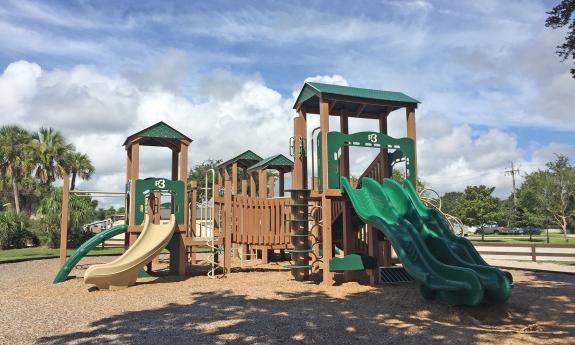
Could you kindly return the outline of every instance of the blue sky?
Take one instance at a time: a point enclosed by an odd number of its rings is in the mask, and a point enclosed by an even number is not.
[[[575,157],[573,116],[575,85],[568,72],[570,64],[560,62],[553,48],[561,42],[563,33],[544,28],[545,13],[555,2],[535,1],[393,1],[221,1],[6,1],[0,3],[0,71],[0,123],[19,122],[31,127],[48,125],[60,128],[78,148],[88,152],[96,162],[97,174],[85,187],[121,187],[123,175],[122,137],[157,120],[167,120],[195,139],[192,163],[209,157],[227,158],[244,146],[257,145],[256,134],[269,140],[261,155],[286,152],[291,126],[293,96],[305,79],[404,92],[422,101],[418,114],[420,172],[423,178],[440,191],[457,190],[468,184],[483,183],[496,186],[501,197],[509,192],[510,180],[501,173],[514,160],[526,172],[539,168],[557,152]],[[391,114],[391,133],[401,137],[404,125],[401,115]],[[163,171],[153,152],[145,163],[152,175]],[[358,155],[354,165],[359,173],[369,157]],[[358,129],[369,125],[357,122]]]

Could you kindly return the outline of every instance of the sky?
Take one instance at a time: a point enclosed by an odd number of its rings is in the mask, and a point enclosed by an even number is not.
[[[0,9],[0,124],[19,124],[31,130],[47,125],[60,130],[77,149],[90,155],[97,173],[88,181],[80,181],[79,188],[113,191],[123,190],[125,181],[125,151],[121,145],[127,136],[162,120],[194,139],[190,147],[190,162],[195,165],[206,159],[227,159],[249,148],[263,157],[288,152],[289,139],[293,134],[293,102],[305,80],[403,92],[421,101],[417,111],[417,142],[419,174],[426,184],[440,193],[462,190],[468,185],[484,184],[496,187],[496,196],[507,197],[511,190],[511,178],[505,174],[512,162],[520,169],[519,184],[525,174],[541,168],[558,153],[575,159],[575,96],[575,80],[569,75],[570,64],[561,62],[554,49],[562,41],[565,31],[544,28],[546,13],[556,1],[521,0],[445,1],[408,0],[354,1],[87,1],[51,1],[3,0]],[[141,176],[169,176],[170,154],[165,150],[145,147],[142,151]],[[360,175],[375,154],[367,149],[353,149],[351,160],[352,174]],[[405,137],[405,111],[398,111],[389,115],[390,136]],[[350,131],[377,129],[377,123],[366,120],[350,120]],[[319,122],[313,115],[309,122],[310,129]]]

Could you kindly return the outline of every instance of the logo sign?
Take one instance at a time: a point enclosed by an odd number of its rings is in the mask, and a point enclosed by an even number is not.
[[[374,134],[369,134],[368,136],[368,140],[372,142],[372,143],[376,143],[378,140],[377,134],[373,133]]]
[[[155,186],[159,188],[165,188],[165,181],[164,179],[160,179],[155,181]]]

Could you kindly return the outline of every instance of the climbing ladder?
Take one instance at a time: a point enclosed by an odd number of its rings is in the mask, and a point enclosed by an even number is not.
[[[223,254],[223,250],[221,238],[221,230],[215,228],[215,189],[215,169],[211,169],[206,172],[204,191],[205,202],[204,207],[200,208],[200,212],[198,220],[199,237],[206,238],[206,245],[210,250],[205,261],[211,267],[207,275],[211,278],[222,278],[225,274],[225,269],[218,263],[217,256]],[[207,185],[211,174],[211,188]]]

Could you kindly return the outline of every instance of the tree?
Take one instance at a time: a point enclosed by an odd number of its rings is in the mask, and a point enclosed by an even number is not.
[[[210,169],[214,169],[216,182],[218,178],[218,173],[217,166],[223,161],[219,159],[207,159],[201,163],[192,167],[189,174],[188,178],[191,182],[191,180],[196,181],[198,185],[198,201],[202,202],[206,201],[205,192],[206,175]],[[208,181],[208,188],[212,188],[211,181]],[[211,174],[210,177],[211,180]]]
[[[560,3],[547,13],[549,16],[546,21],[545,25],[554,29],[558,29],[567,26],[568,30],[564,42],[556,47],[556,52],[562,59],[564,61],[570,58],[575,60],[575,16],[572,15],[575,11],[575,0],[562,0]],[[574,79],[575,77],[575,68],[570,71]]]
[[[20,201],[18,184],[23,178],[29,175],[32,168],[32,157],[30,154],[30,144],[32,137],[25,129],[17,126],[4,126],[0,128],[0,174],[6,177],[8,181],[12,186],[13,192],[14,206],[17,213],[20,213]]]
[[[557,155],[556,161],[546,163],[547,169],[536,171],[525,176],[525,179],[518,192],[518,200],[519,212],[528,225],[532,225],[541,227],[551,224],[555,224],[561,228],[566,241],[568,240],[567,235],[567,229],[573,226],[573,217],[575,214],[575,168],[569,162],[568,158],[563,155]]]
[[[74,147],[70,144],[65,143],[63,136],[57,131],[51,128],[42,127],[38,132],[34,133],[33,138],[36,162],[35,176],[45,183],[51,183],[57,178],[62,178],[69,173],[69,168],[67,162]]]
[[[465,193],[459,192],[449,192],[444,194],[441,198],[441,211],[447,214],[460,218],[460,209],[462,200]]]
[[[22,213],[17,213],[15,209],[10,209],[0,213],[0,249],[21,248],[25,246],[29,242],[33,240],[33,235],[26,227],[29,219]]]
[[[59,245],[61,212],[62,208],[62,188],[55,188],[50,194],[41,201],[38,211],[39,218],[36,224],[36,232],[42,243],[56,249]],[[94,218],[95,212],[95,208],[94,204],[90,198],[75,195],[71,193],[69,201],[69,225],[76,230],[81,230],[82,225],[91,222]]]
[[[66,160],[66,164],[69,171],[72,175],[71,181],[71,185],[70,189],[73,190],[75,189],[76,181],[76,177],[78,176],[84,180],[89,179],[95,170],[94,166],[87,155],[77,152],[71,152]]]
[[[459,210],[460,210],[460,218],[463,223],[474,226],[481,226],[500,217],[501,212],[499,199],[492,196],[492,194],[495,189],[494,187],[488,187],[484,185],[478,186],[467,186],[461,199]],[[484,237],[482,230],[482,241]]]

